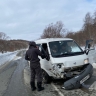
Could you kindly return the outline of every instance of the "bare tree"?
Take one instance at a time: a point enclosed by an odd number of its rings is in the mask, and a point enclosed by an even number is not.
[[[93,19],[89,12],[88,12],[85,17],[85,20],[84,20],[84,25],[83,25],[83,28],[84,30],[83,31],[85,34],[84,35],[86,36],[86,39],[90,38],[91,39],[94,37],[92,36],[92,24],[93,24]],[[86,35],[87,34],[87,35]]]
[[[42,33],[41,38],[60,38],[64,37],[65,28],[64,30],[63,25],[63,23],[61,21],[57,21],[59,22],[56,22],[56,24],[51,23],[50,25],[49,23],[49,26],[45,28],[43,34]]]
[[[9,37],[3,32],[0,32],[0,51],[3,53],[6,49],[7,46],[5,45],[7,44],[6,41],[6,39],[7,41]]]
[[[88,13],[85,15],[84,22],[83,26],[81,30],[76,32],[68,32],[66,36],[67,37],[71,38],[76,40],[79,44],[84,45],[86,40],[88,39],[92,39],[95,40],[96,43],[96,13],[95,11],[93,16],[90,15],[90,13]]]
[[[0,32],[0,39],[4,40],[8,40],[9,39],[9,35],[8,37],[4,32]]]

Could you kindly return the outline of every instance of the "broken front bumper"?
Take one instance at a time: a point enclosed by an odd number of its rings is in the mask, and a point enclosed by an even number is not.
[[[82,84],[92,76],[93,72],[93,66],[90,64],[88,64],[81,73],[77,75],[69,80],[65,82],[64,81],[64,85],[63,88],[67,90],[75,89],[81,87]]]

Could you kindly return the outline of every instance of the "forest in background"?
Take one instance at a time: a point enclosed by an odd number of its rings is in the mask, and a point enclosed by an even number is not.
[[[5,53],[3,52],[11,51],[9,52],[13,51],[27,48],[28,46],[28,41],[24,40],[9,40],[9,38],[5,33],[1,32],[0,33],[0,52]]]
[[[81,29],[80,30],[76,32],[72,31],[67,30],[69,29],[64,28],[64,23],[63,25],[62,21],[55,22],[57,23],[55,24],[52,23],[50,24],[44,29],[43,33],[40,38],[57,38],[55,37],[59,38],[57,37],[61,38],[64,38],[65,37],[74,39],[76,42],[82,46],[83,45],[85,45],[86,40],[91,39],[92,41],[93,39],[96,45],[96,10],[93,14],[92,16],[89,12],[85,15],[84,22],[84,24],[83,24]],[[71,22],[74,23],[76,22]]]
[[[84,22],[81,29],[76,32],[72,31],[70,31],[64,27],[64,23],[63,25],[62,21],[57,21],[56,24],[54,24],[52,23],[47,26],[44,30],[42,34],[39,39],[48,38],[71,38],[75,40],[79,45],[84,46],[86,41],[86,40],[90,39],[94,40],[94,41],[96,45],[96,10],[93,14],[92,16],[89,12],[85,15]],[[3,52],[9,51],[13,51],[27,48],[28,47],[28,43],[29,41],[18,39],[20,40],[9,40],[10,36],[9,38],[4,32],[0,32],[0,52],[5,53]],[[71,22],[74,23],[76,22]]]

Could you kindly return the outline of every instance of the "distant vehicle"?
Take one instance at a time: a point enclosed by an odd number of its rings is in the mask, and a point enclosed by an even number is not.
[[[68,38],[47,38],[45,39],[36,40],[36,43],[38,47],[42,53],[43,54],[46,56],[46,59],[44,59],[40,58],[41,67],[43,72],[43,78],[46,83],[49,83],[51,79],[50,79],[51,77],[57,79],[59,79],[64,78],[62,79],[73,77],[79,74],[80,74],[85,67],[92,62],[93,59],[91,58],[90,60],[89,58],[91,55],[90,51],[91,51],[95,50],[93,47],[92,50],[91,49],[90,43],[88,42],[92,42],[90,40],[86,42],[86,45],[85,50],[81,50],[83,49],[72,39]],[[91,77],[91,76],[87,75],[89,76],[87,76],[88,78],[80,82],[83,82],[87,80],[87,79]]]

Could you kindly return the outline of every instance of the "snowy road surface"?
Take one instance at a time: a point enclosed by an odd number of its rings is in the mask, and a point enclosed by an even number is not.
[[[84,88],[72,90],[65,90],[61,88],[64,82],[64,79],[63,81],[61,80],[55,80],[50,84],[43,84],[43,85],[45,88],[46,89],[40,92],[37,91],[37,90],[33,92],[31,91],[29,83],[30,81],[30,71],[28,66],[28,62],[24,60],[24,56],[25,52],[24,50],[22,51],[18,51],[18,52],[14,54],[14,58],[11,59],[15,59],[14,60],[6,62],[3,62],[6,64],[1,65],[0,68],[0,96],[96,96],[96,68],[94,68],[94,72],[92,78],[89,79],[86,83],[89,87],[90,85],[89,89]],[[17,53],[17,57],[15,56]],[[19,59],[18,57],[19,55]]]

